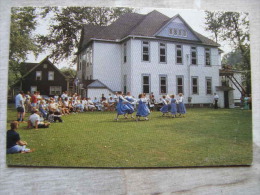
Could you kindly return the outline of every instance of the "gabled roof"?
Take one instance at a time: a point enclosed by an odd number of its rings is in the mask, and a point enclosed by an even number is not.
[[[22,76],[19,81],[18,80],[15,84],[11,85],[13,86],[17,85],[20,81],[20,80],[24,78],[28,75],[38,67],[42,64],[45,63],[51,64],[65,79],[69,78],[63,74],[54,64],[53,66],[53,63],[49,61],[48,56],[44,58],[41,62],[37,63],[26,63],[28,62],[23,63],[22,68],[24,65],[25,69],[25,70],[22,71],[26,73],[23,75]],[[32,69],[29,69],[30,68]]]
[[[104,88],[110,90],[112,92],[114,91],[112,90],[103,83],[97,79],[95,80],[84,80],[83,83],[83,88],[87,89],[94,88]]]
[[[145,15],[134,13],[127,13],[121,16],[114,22],[108,26],[84,25],[82,32],[81,40],[78,48],[78,52],[85,48],[87,44],[93,40],[108,41],[121,42],[124,38],[137,36],[146,37],[151,37],[159,39],[163,37],[156,37],[156,33],[158,32],[165,26],[174,18],[179,17],[191,30],[194,34],[199,39],[201,44],[212,46],[219,47],[220,45],[204,36],[196,32],[181,18],[179,14],[171,18],[155,10]],[[171,40],[175,40],[175,38],[171,38]]]
[[[37,65],[38,65],[38,63],[34,63],[25,62],[21,63],[21,71],[20,69],[22,76],[29,72],[29,71]]]
[[[130,35],[148,36],[151,37],[157,32],[159,28],[161,28],[164,23],[169,21],[170,18],[163,14],[155,10],[151,12],[144,16],[143,20],[141,20],[138,24],[129,34]]]

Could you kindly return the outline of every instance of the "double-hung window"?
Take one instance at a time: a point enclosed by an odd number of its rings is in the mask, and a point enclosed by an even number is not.
[[[182,60],[182,46],[180,45],[176,45],[176,60],[177,64],[182,64],[183,63]]]
[[[192,94],[199,94],[198,87],[198,77],[194,77],[190,78],[192,79]]]
[[[124,63],[128,62],[127,61],[127,44],[125,42],[123,46],[124,54]]]
[[[164,43],[159,43],[159,51],[160,55],[159,60],[161,63],[165,63],[166,61],[166,44]]]
[[[159,86],[160,86],[159,90],[160,94],[166,94],[167,92],[167,75],[159,75]]]
[[[142,75],[142,86],[143,84],[142,89],[143,89],[142,92],[144,93],[148,93],[146,94],[150,93],[150,75]]]
[[[178,76],[176,77],[177,89],[177,95],[179,93],[183,93],[184,91],[184,83],[183,76]]]
[[[36,71],[36,80],[42,80],[42,71]]]
[[[50,86],[50,95],[61,95],[62,90],[61,86]]]
[[[150,59],[150,46],[148,41],[143,41],[142,44],[142,61],[149,61]]]
[[[128,93],[127,92],[127,75],[124,75],[123,80],[124,94]]]
[[[54,80],[54,71],[49,71],[48,74],[48,80]]]
[[[210,66],[211,64],[211,60],[210,49],[209,48],[205,48],[205,62],[206,66]]]
[[[212,93],[212,78],[210,77],[206,77],[206,93],[207,95],[211,95]]]
[[[197,52],[196,47],[191,47],[191,64],[193,65],[197,65]]]

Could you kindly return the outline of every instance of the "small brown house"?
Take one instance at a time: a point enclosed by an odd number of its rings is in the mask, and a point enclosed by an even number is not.
[[[22,90],[25,92],[29,91],[29,92],[33,93],[35,91],[39,91],[41,95],[44,95],[53,96],[56,94],[61,95],[63,91],[69,91],[67,92],[73,91],[73,78],[70,78],[64,75],[53,63],[49,61],[48,56],[39,63],[23,63],[22,66],[22,78],[10,88],[12,88],[12,96],[17,95],[18,91]]]

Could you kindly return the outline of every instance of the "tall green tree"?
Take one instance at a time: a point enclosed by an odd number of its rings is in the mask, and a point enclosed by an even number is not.
[[[246,89],[247,93],[251,93],[251,77],[250,54],[250,45],[249,24],[248,13],[228,12],[218,12],[214,13],[210,12],[206,12],[206,25],[207,25],[206,29],[214,34],[216,40],[225,41],[229,43],[233,48],[233,52],[239,51],[242,57],[241,60],[241,64],[238,68],[243,71],[243,75],[245,80]]]
[[[36,29],[37,21],[37,16],[36,9],[32,7],[24,7],[22,8],[12,8],[11,13],[11,20],[10,39],[9,62],[9,85],[11,85],[17,81],[21,76],[21,68],[20,63],[25,61],[29,52],[33,53],[37,56],[41,52],[41,48],[34,37],[32,33]]]
[[[95,7],[67,7],[63,8],[44,8],[42,12],[42,16],[45,17],[48,15],[53,15],[52,19],[51,17],[52,24],[49,29],[50,30],[49,34],[43,36],[39,36],[39,42],[47,48],[51,49],[50,57],[55,61],[67,60],[70,56],[73,60],[70,62],[73,63],[76,57],[72,57],[74,53],[75,53],[79,43],[81,30],[84,24],[90,24],[104,26],[108,25],[112,22],[116,20],[121,15],[125,13],[132,12],[134,9],[124,8],[117,8]]]
[[[59,70],[66,76],[71,78],[75,78],[76,74],[76,70],[69,67],[64,67]]]

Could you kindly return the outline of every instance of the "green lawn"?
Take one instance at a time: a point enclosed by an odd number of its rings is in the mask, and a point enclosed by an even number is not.
[[[26,130],[26,124],[21,124],[18,131],[22,139],[28,142],[28,147],[37,149],[35,152],[27,154],[7,154],[7,164],[11,165],[77,167],[167,167],[200,166],[237,165],[250,165],[252,161],[252,115],[251,111],[235,109],[188,109],[188,113],[185,118],[174,118],[161,117],[161,112],[153,112],[150,116],[150,121],[141,121],[137,122],[130,119],[121,119],[117,122],[114,121],[115,113],[103,112],[88,112],[63,116],[64,123],[52,123],[49,129],[31,130]],[[13,105],[9,105],[8,110],[8,122],[16,118],[16,113]]]

